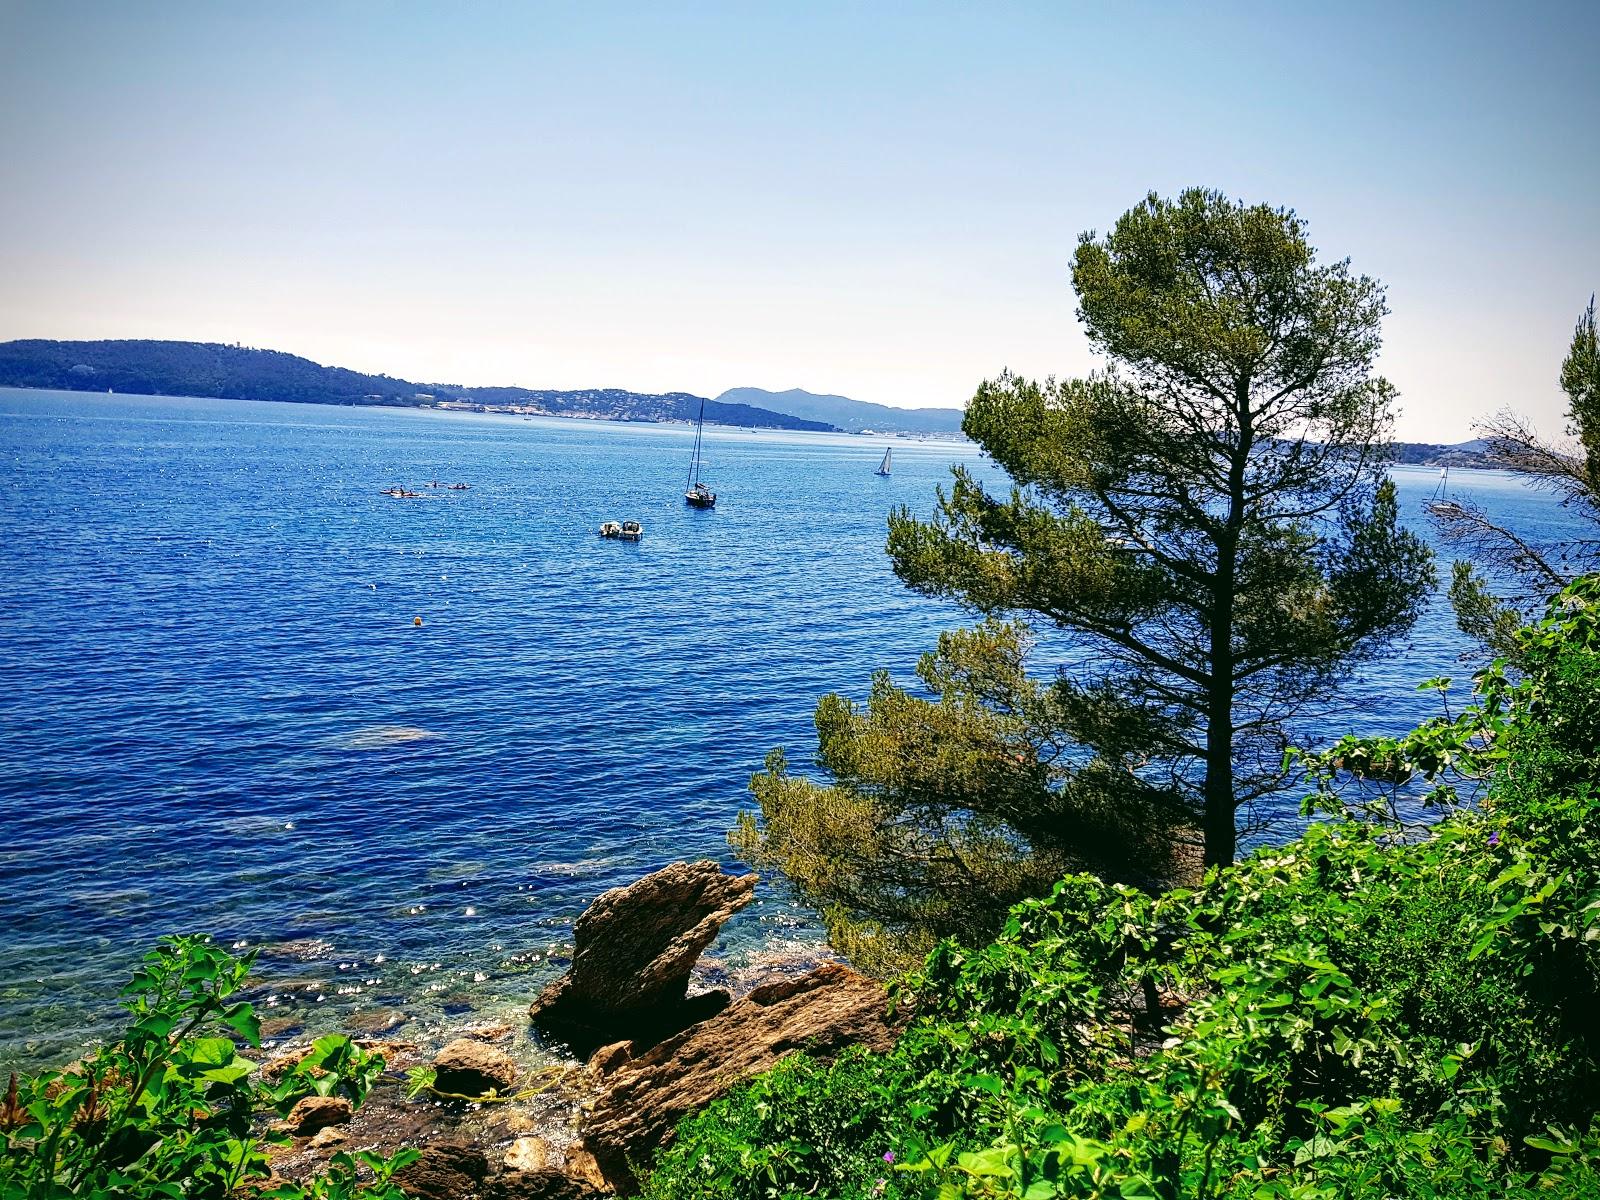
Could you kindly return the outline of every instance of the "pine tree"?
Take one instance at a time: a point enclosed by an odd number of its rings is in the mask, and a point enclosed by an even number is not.
[[[962,467],[929,521],[902,509],[890,519],[889,553],[899,577],[918,592],[955,599],[982,613],[1041,618],[1070,633],[1090,654],[1061,692],[1069,732],[1088,743],[1116,725],[1142,728],[1158,752],[1143,773],[1186,795],[1211,865],[1234,860],[1239,810],[1281,786],[1282,751],[1296,722],[1332,709],[1340,683],[1411,627],[1433,583],[1431,557],[1419,538],[1399,528],[1394,488],[1383,472],[1394,389],[1373,371],[1386,306],[1381,286],[1341,262],[1319,264],[1302,222],[1290,211],[1234,202],[1215,192],[1190,189],[1171,202],[1153,195],[1121,218],[1107,236],[1082,236],[1071,271],[1089,341],[1112,365],[1089,378],[1037,383],[1007,373],[979,387],[963,428],[1014,481],[1009,496],[993,496]]]

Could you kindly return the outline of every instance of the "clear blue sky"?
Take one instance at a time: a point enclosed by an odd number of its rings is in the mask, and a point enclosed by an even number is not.
[[[1094,365],[1075,321],[1066,267],[1079,231],[1105,227],[1146,193],[1199,184],[1298,209],[1325,255],[1349,258],[1390,288],[1384,369],[1402,391],[1402,437],[1455,441],[1485,412],[1512,404],[1554,431],[1563,400],[1553,381],[1574,321],[1600,278],[1600,3],[1462,4],[620,4],[0,3],[0,337],[160,337],[242,342],[420,380],[717,392],[729,386],[802,387],[895,404],[959,405],[994,372],[1078,374]]]

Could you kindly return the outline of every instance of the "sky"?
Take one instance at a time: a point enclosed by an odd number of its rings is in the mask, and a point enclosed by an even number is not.
[[[717,393],[733,386],[802,387],[886,404],[958,406],[999,370],[1071,377],[1098,365],[1077,323],[1068,266],[1080,232],[1105,229],[1147,194],[1198,185],[1298,211],[1320,253],[1383,281],[1390,303],[1381,368],[1401,391],[1398,435],[1414,441],[1461,441],[1476,420],[1508,405],[1558,433],[1565,401],[1555,381],[1574,324],[1600,279],[1600,3],[873,3],[173,3],[0,0],[0,339],[133,337],[238,342],[417,381]]]

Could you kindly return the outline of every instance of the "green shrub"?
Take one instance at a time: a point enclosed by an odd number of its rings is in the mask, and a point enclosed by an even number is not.
[[[1151,897],[1086,876],[1068,877],[1047,897],[1017,905],[999,938],[978,950],[944,942],[899,989],[918,1015],[895,1052],[876,1061],[849,1055],[831,1066],[796,1060],[682,1124],[647,1183],[652,1200],[686,1197],[868,1196],[1256,1200],[1350,1197],[1575,1197],[1600,1193],[1600,798],[1600,579],[1569,588],[1543,623],[1524,632],[1516,676],[1500,665],[1481,676],[1469,711],[1399,739],[1348,739],[1308,761],[1333,819],[1233,867],[1210,872],[1200,888]],[[1422,778],[1452,811],[1426,832],[1360,817],[1397,808],[1346,802],[1352,766],[1390,782]],[[1469,812],[1454,804],[1467,783],[1481,790],[1482,806]]]
[[[203,935],[163,938],[120,994],[132,1021],[121,1037],[67,1068],[20,1079],[13,1075],[0,1109],[0,1197],[10,1200],[89,1196],[186,1199],[226,1197],[248,1181],[269,1175],[263,1144],[289,1137],[268,1124],[308,1095],[343,1096],[358,1106],[383,1070],[384,1061],[337,1034],[317,1040],[309,1054],[271,1085],[263,1079],[256,1064],[238,1053],[238,1044],[259,1048],[259,1022],[250,1004],[233,1001],[252,965],[253,955],[234,957]],[[290,1184],[267,1194],[279,1200],[399,1200],[390,1176],[417,1155],[409,1150],[389,1160],[366,1154],[337,1156],[328,1175],[303,1187]]]

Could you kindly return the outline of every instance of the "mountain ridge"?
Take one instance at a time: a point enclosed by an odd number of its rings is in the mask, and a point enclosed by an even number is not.
[[[612,388],[561,390],[423,383],[325,365],[285,352],[230,344],[148,339],[69,341],[21,339],[0,343],[0,386],[196,396],[200,397],[393,407],[463,407],[581,418],[632,421],[694,421],[704,403],[706,420],[714,424],[818,432],[838,432],[834,425],[736,402],[723,402],[685,392],[641,393]]]
[[[963,410],[932,407],[902,409],[831,394],[819,394],[796,388],[779,392],[753,387],[727,389],[716,397],[717,401],[749,404],[800,418],[828,422],[848,432],[956,433],[960,432]]]

